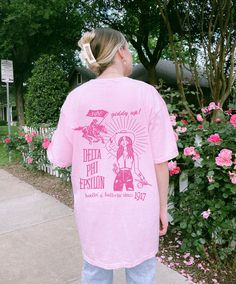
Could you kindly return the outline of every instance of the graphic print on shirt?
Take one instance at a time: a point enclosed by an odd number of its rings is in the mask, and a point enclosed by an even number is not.
[[[99,174],[99,162],[102,158],[101,151],[100,149],[94,149],[86,148],[88,149],[83,149],[83,162],[85,166],[85,171],[86,175],[84,178],[80,177],[79,183],[80,189],[104,189],[105,187],[105,177],[100,175]]]
[[[79,126],[73,130],[82,131],[82,137],[88,140],[90,145],[91,144],[96,143],[101,141],[104,145],[104,139],[102,135],[102,134],[107,133],[107,131],[105,126],[101,124],[108,114],[108,112],[104,110],[89,110],[86,116],[92,117],[94,118],[90,124],[86,126]],[[97,118],[98,117],[103,119],[99,122]]]
[[[99,190],[106,189],[105,182],[106,178],[102,174],[100,166],[100,161],[104,159],[104,155],[107,151],[108,159],[114,159],[113,169],[111,165],[111,172],[114,172],[113,193],[105,191],[104,193],[100,192],[85,193],[85,198],[98,197],[110,197],[114,198],[126,197],[144,201],[147,194],[142,190],[140,193],[138,190],[151,185],[147,180],[140,169],[140,158],[145,151],[148,139],[148,135],[138,116],[140,115],[141,109],[133,111],[121,111],[110,113],[105,110],[89,110],[86,116],[93,118],[89,125],[75,128],[74,131],[82,131],[82,136],[87,142],[88,146],[82,149],[82,154],[84,169],[84,176],[79,179],[79,189],[86,190],[94,189]],[[90,146],[96,143],[97,147]],[[100,122],[97,121],[100,117]]]
[[[138,188],[142,188],[145,186],[150,185],[142,173],[139,168],[139,155],[144,151],[147,137],[145,134],[144,127],[140,126],[134,117],[136,115],[140,114],[141,108],[138,112],[130,112],[130,116],[128,112],[119,112],[111,114],[112,119],[109,124],[106,124],[109,134],[109,138],[105,145],[108,152],[116,159],[116,163],[113,164],[113,171],[116,175],[114,182],[113,189],[115,191],[123,191],[123,187],[128,191],[134,191],[136,184]],[[134,181],[132,170],[137,177]]]
[[[93,189],[105,189],[105,177],[99,174],[100,171],[99,166],[99,161],[102,159],[101,150],[98,146],[95,150],[95,148],[84,148],[82,153],[83,161],[85,168],[86,177],[80,177],[79,184],[80,189],[86,189],[84,190]],[[108,112],[104,110],[89,110],[86,116],[93,118],[89,125],[85,126],[80,126],[73,129],[76,131],[82,131],[82,137],[89,142],[90,145],[96,143],[100,142],[104,144],[105,143],[103,135],[107,133],[106,127],[101,124],[104,120],[108,114]],[[101,118],[100,122],[99,123],[98,118]]]

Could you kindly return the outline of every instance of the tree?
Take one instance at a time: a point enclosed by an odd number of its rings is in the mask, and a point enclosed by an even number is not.
[[[177,33],[181,40],[187,43],[192,71],[196,87],[199,106],[202,107],[206,104],[201,87],[199,83],[199,73],[197,67],[197,54],[196,50],[201,50],[203,53],[202,59],[205,76],[207,77],[212,100],[222,106],[230,95],[235,79],[234,72],[235,68],[236,32],[236,0],[212,0],[194,1],[190,0],[188,1],[175,1],[177,20],[181,33]],[[160,6],[161,13],[166,24],[169,36],[169,39],[172,51],[176,64],[177,74],[177,78],[180,88],[180,93],[184,94],[181,83],[183,79],[180,72],[181,66],[181,59],[177,57],[176,46],[173,39],[176,33],[169,24],[169,11],[166,5],[158,1]],[[215,120],[216,112],[214,112],[213,121]]]
[[[67,95],[69,88],[68,82],[66,78],[66,74],[62,67],[55,56],[43,55],[36,61],[34,67],[32,71],[32,76],[29,80],[27,87],[27,92],[25,97],[26,109],[26,117],[27,125],[31,126],[34,125],[43,124],[41,123],[55,125],[58,120],[61,107]]]
[[[42,54],[47,53],[62,56],[67,62],[73,59],[77,41],[80,35],[80,29],[82,22],[82,18],[78,11],[78,0],[59,0],[55,1],[51,0],[46,1],[42,0],[0,0],[0,54],[2,58],[7,58],[13,60],[15,80],[14,82],[16,97],[18,119],[20,124],[24,124],[23,84],[30,75],[32,67],[32,62],[36,60]]]
[[[149,83],[157,86],[157,76],[155,68],[161,56],[162,51],[168,43],[168,34],[166,31],[166,27],[157,5],[157,1],[153,0],[142,0],[138,1],[130,0],[124,1],[126,0],[103,1],[92,0],[90,1],[83,1],[82,4],[84,11],[87,15],[87,24],[84,28],[92,28],[101,25],[109,26],[120,31],[125,34],[127,38],[136,50],[138,54],[140,62],[142,63],[148,72],[149,76]],[[169,1],[167,5],[170,9],[173,1]],[[175,25],[174,21],[175,17],[173,15],[171,24]]]

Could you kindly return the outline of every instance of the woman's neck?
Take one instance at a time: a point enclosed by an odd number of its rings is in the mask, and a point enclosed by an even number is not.
[[[124,74],[122,69],[117,66],[113,66],[113,65],[109,67],[102,73],[102,74],[97,77],[100,78],[107,78],[124,77]]]

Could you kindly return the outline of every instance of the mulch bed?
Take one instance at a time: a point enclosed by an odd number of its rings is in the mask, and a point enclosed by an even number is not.
[[[200,284],[236,284],[236,278],[235,271],[230,267],[223,267],[216,264],[215,260],[212,259],[204,260],[199,256],[181,252],[180,246],[181,246],[181,235],[173,235],[170,229],[166,236],[160,239],[160,250],[157,256],[158,260],[173,269],[177,271],[187,278],[191,283]],[[13,163],[2,167],[2,168],[22,180],[30,184],[39,190],[54,197],[69,207],[73,209],[73,196],[71,184],[41,171],[31,171],[24,168],[19,163]]]

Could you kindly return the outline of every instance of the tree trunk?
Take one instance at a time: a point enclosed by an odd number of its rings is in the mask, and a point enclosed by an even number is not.
[[[157,72],[156,71],[155,66],[150,67],[148,70],[147,68],[148,74],[148,83],[154,86],[157,86],[158,84]]]
[[[20,126],[24,125],[25,121],[24,116],[24,110],[23,93],[23,82],[21,80],[17,80],[15,83],[15,87],[16,101],[16,106],[18,121]]]

